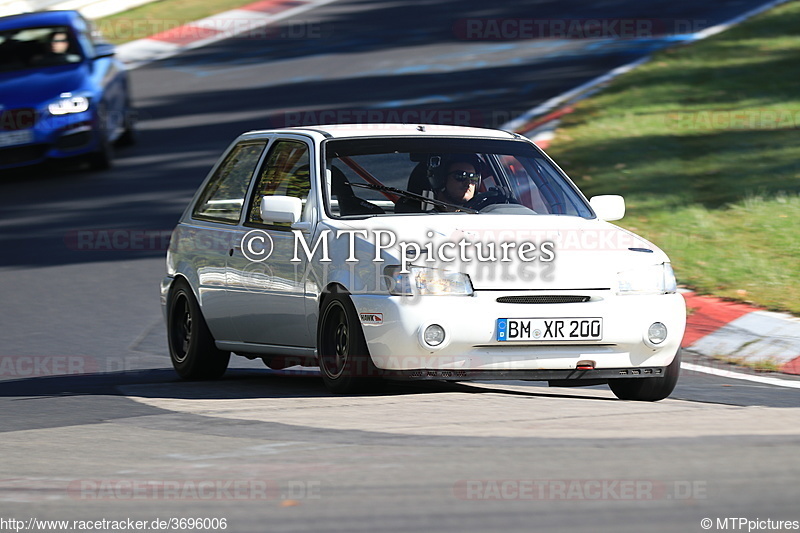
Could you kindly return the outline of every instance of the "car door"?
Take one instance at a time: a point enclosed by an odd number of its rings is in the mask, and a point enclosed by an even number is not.
[[[232,251],[228,263],[228,296],[232,306],[231,316],[242,342],[254,344],[311,348],[314,344],[310,337],[305,317],[305,274],[308,262],[303,253],[298,254],[299,261],[294,261],[295,235],[288,223],[264,223],[259,216],[262,196],[289,196],[301,199],[304,206],[302,220],[310,221],[308,197],[312,187],[311,175],[314,158],[312,143],[302,136],[281,136],[272,143],[257,174],[250,195],[240,242]],[[254,247],[262,251],[268,246],[268,258],[254,257],[251,252]]]
[[[177,239],[177,250],[181,260],[192,266],[197,280],[197,289],[204,316],[214,338],[219,341],[232,341],[238,338],[230,318],[231,312],[230,303],[226,296],[227,264],[231,247],[239,236],[241,218],[251,180],[267,144],[267,140],[241,141],[229,151],[213,172],[193,206],[190,219],[179,225],[178,232],[173,236]]]

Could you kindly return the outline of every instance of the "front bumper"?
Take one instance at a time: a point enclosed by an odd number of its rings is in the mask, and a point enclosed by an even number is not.
[[[174,280],[173,276],[165,276],[161,281],[159,286],[160,292],[160,306],[162,311],[162,315],[166,323],[167,315],[167,311],[168,295]]]
[[[472,297],[446,296],[423,297],[412,303],[402,297],[374,295],[352,295],[352,300],[362,320],[362,327],[374,363],[379,369],[404,372],[415,378],[423,377],[412,373],[419,370],[462,372],[459,379],[541,379],[550,380],[571,379],[591,375],[591,379],[607,379],[613,377],[636,377],[631,371],[651,369],[653,373],[641,374],[654,376],[655,370],[665,368],[677,354],[684,333],[686,317],[685,302],[680,294],[618,296],[610,291],[593,291],[589,302],[550,304],[505,304],[496,302],[497,297],[519,295],[519,292],[477,291]],[[517,342],[497,342],[497,318],[603,317],[603,336],[601,341]],[[434,348],[424,344],[421,332],[430,324],[440,324],[446,332],[444,343]],[[667,325],[668,337],[657,346],[645,341],[647,329],[655,321]],[[575,374],[579,362],[592,368]],[[587,291],[556,291],[560,294],[588,294]],[[429,379],[448,379],[447,375],[431,375]],[[497,377],[505,372],[509,377]]]
[[[100,131],[97,126],[97,119],[92,110],[84,112],[59,116],[48,115],[39,119],[34,127],[28,130],[20,130],[12,132],[18,136],[24,134],[28,137],[27,142],[0,147],[0,168],[15,168],[40,163],[48,159],[58,159],[74,157],[94,152],[98,150],[101,144]]]
[[[639,378],[656,378],[665,377],[666,367],[636,367],[632,368],[581,370],[576,369],[566,370],[436,370],[428,369],[406,370],[382,370],[381,377],[397,380],[473,381],[478,380],[519,380],[561,382],[573,382],[577,385],[591,385],[605,383],[610,379]]]

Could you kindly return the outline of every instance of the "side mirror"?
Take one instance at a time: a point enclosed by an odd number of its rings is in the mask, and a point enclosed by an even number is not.
[[[625,202],[623,197],[618,195],[601,195],[590,198],[590,205],[595,212],[599,219],[606,221],[612,221],[622,219],[625,214]]]
[[[106,57],[110,57],[115,55],[115,45],[108,43],[97,43],[95,46],[95,53],[94,58],[96,59]]]
[[[303,206],[302,201],[298,198],[286,196],[263,196],[261,201],[260,210],[260,214],[262,221],[267,223],[274,222],[280,222],[293,224],[300,220]]]

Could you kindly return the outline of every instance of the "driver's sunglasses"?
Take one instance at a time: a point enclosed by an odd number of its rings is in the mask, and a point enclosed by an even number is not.
[[[481,173],[471,172],[460,170],[462,171],[453,171],[448,173],[449,176],[453,177],[456,181],[461,182],[469,181],[469,183],[477,185],[481,179]]]

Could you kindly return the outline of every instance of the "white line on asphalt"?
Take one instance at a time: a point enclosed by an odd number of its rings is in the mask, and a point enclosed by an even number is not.
[[[581,85],[575,88],[558,95],[531,109],[520,116],[500,126],[500,129],[507,130],[514,130],[524,125],[537,117],[545,114],[563,105],[571,100],[585,91],[596,87],[620,75],[628,72],[650,60],[651,56],[649,55],[629,63],[616,68]],[[583,97],[589,96],[586,93]]]
[[[773,0],[734,18],[722,23],[693,34],[693,40],[701,40],[717,34],[728,29],[733,26],[762,13],[789,1],[790,0]]]
[[[770,377],[756,376],[735,372],[707,367],[690,363],[681,363],[681,368],[685,370],[699,372],[727,378],[744,380],[749,381],[783,387],[800,389],[800,381],[793,381]]]

